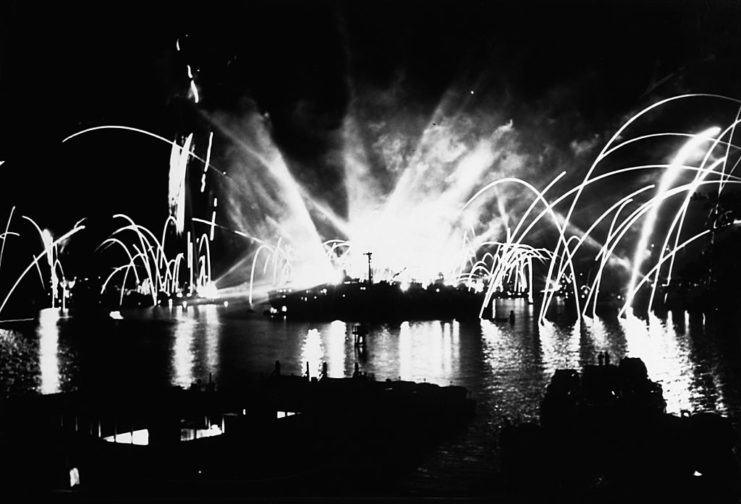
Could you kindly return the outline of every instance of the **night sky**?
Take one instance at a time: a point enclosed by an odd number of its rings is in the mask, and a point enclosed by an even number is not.
[[[662,98],[687,92],[706,92],[741,97],[738,57],[741,52],[741,3],[725,1],[494,2],[490,1],[316,1],[180,2],[66,3],[44,6],[19,1],[3,3],[0,15],[0,161],[4,159],[0,222],[12,206],[60,234],[84,216],[101,225],[111,214],[122,211],[153,227],[160,227],[167,212],[168,147],[146,137],[118,132],[93,133],[62,145],[61,139],[86,127],[115,123],[146,129],[171,139],[185,131],[209,129],[212,118],[257,112],[271,119],[273,139],[285,156],[294,175],[316,193],[337,188],[338,170],[331,160],[343,120],[352,109],[360,119],[377,120],[385,114],[404,115],[410,122],[427,120],[444,96],[473,93],[466,106],[513,122],[522,132],[521,141],[563,149],[575,142],[602,137],[618,128],[627,116]],[[186,63],[195,68],[203,99],[197,108],[187,98]],[[214,150],[215,164],[228,148],[229,140],[217,134]],[[343,195],[338,193],[331,204],[341,213]],[[546,184],[548,173],[532,183]],[[708,120],[699,109],[697,122]],[[183,51],[175,51],[178,38]]]

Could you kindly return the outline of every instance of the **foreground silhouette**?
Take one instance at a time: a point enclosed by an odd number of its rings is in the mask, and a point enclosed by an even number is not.
[[[4,456],[0,471],[6,491],[44,499],[62,494],[100,502],[110,499],[229,499],[250,496],[301,498],[320,495],[376,495],[393,492],[401,477],[413,470],[441,440],[465,425],[473,413],[474,404],[463,387],[401,381],[378,381],[357,369],[353,378],[329,378],[324,365],[319,377],[283,375],[277,361],[270,376],[239,390],[217,390],[213,383],[195,383],[189,390],[121,391],[92,394],[74,393],[31,397],[3,403],[2,445]]]
[[[540,424],[528,423],[513,425],[507,421],[501,430],[502,456],[511,491],[529,496],[536,500],[570,498],[591,502],[737,502],[739,494],[739,472],[734,453],[735,433],[729,420],[715,413],[704,412],[679,416],[666,414],[661,386],[648,378],[645,364],[638,358],[623,358],[618,366],[609,364],[609,355],[600,355],[599,366],[586,366],[580,375],[575,369],[556,370],[541,403]]]

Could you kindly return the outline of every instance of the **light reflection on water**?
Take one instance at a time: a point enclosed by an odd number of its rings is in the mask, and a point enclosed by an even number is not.
[[[206,305],[198,308],[203,314],[203,323],[205,327],[206,363],[209,373],[216,374],[218,370],[218,359],[219,345],[220,327],[221,323],[219,317],[216,305]]]
[[[172,310],[173,318],[176,323],[172,326],[173,339],[171,364],[172,372],[171,384],[186,388],[196,380],[200,380],[205,383],[219,373],[219,349],[221,325],[218,309],[216,305],[189,306],[186,310],[179,307]]]
[[[174,335],[172,353],[172,365],[173,371],[172,384],[183,387],[187,387],[194,381],[193,372],[193,365],[195,361],[194,332],[197,326],[197,321],[190,317],[185,309],[177,308],[176,318],[177,322],[174,326]]]
[[[402,380],[419,381],[426,381],[446,385],[459,376],[459,360],[458,356],[459,346],[452,336],[452,325],[458,322],[440,321],[421,324],[417,323],[402,323],[399,329],[398,340],[398,356],[395,360],[393,369],[396,373],[390,375],[383,373],[384,369],[378,369],[375,373],[388,377],[399,376]]]
[[[347,328],[345,323],[341,321],[335,321],[330,323],[327,329],[326,348],[328,367],[328,377],[337,378],[347,376],[346,359],[347,332]]]
[[[319,375],[322,363],[328,360],[329,355],[325,357],[325,353],[322,344],[322,338],[318,329],[313,328],[308,331],[304,337],[301,355],[301,362],[305,362],[307,367],[307,375],[315,377]],[[334,366],[336,365],[334,362],[328,361]]]
[[[556,369],[573,368],[578,370],[580,361],[580,341],[581,337],[580,328],[576,325],[568,327],[558,327],[552,322],[547,321],[539,330],[543,365],[543,371],[549,378]]]
[[[678,413],[682,410],[691,410],[691,380],[692,364],[689,360],[685,339],[686,335],[676,333],[669,322],[664,323],[652,314],[647,322],[631,316],[620,320],[626,338],[627,350],[631,356],[639,357],[645,362],[651,377],[662,384],[668,412]]]
[[[39,343],[38,360],[40,373],[40,384],[37,390],[43,394],[52,394],[60,391],[60,364],[58,344],[59,344],[59,335],[57,323],[60,318],[58,309],[48,308],[40,311],[38,325],[36,331]]]
[[[561,368],[576,368],[595,363],[598,352],[608,351],[616,364],[624,355],[639,357],[645,361],[651,378],[662,383],[668,411],[715,409],[736,418],[741,407],[740,392],[734,382],[739,364],[723,354],[713,334],[708,334],[702,319],[691,320],[683,314],[645,320],[633,317],[617,320],[587,319],[580,324],[549,323],[538,328],[532,308],[520,300],[499,303],[497,314],[503,315],[514,309],[516,316],[513,325],[507,320],[402,322],[370,325],[366,345],[356,348],[352,332],[354,324],[339,321],[318,323],[267,320],[259,316],[240,314],[232,308],[210,305],[123,314],[125,320],[76,326],[44,310],[32,332],[8,332],[4,345],[36,340],[38,352],[15,353],[21,357],[0,360],[3,376],[31,376],[36,389],[44,394],[87,386],[90,381],[116,380],[116,375],[134,371],[145,377],[137,383],[170,384],[186,387],[196,380],[206,383],[211,375],[217,384],[234,385],[246,378],[268,374],[278,359],[285,374],[304,374],[307,362],[312,376],[318,376],[324,362],[330,377],[351,376],[356,362],[361,370],[380,379],[398,379],[467,386],[492,422],[504,416],[536,417],[540,398],[554,370]],[[85,362],[78,355],[93,355]]]
[[[651,378],[662,383],[669,412],[715,410],[728,414],[738,427],[741,419],[741,354],[738,329],[705,324],[702,318],[679,314],[661,319],[585,319],[581,324],[551,323],[538,327],[535,321],[538,312],[521,300],[498,301],[496,308],[497,320],[404,322],[369,325],[365,346],[355,347],[352,322],[320,322],[273,321],[229,307],[210,305],[123,312],[124,320],[88,320],[60,319],[52,313],[42,311],[37,324],[0,331],[0,392],[8,396],[33,390],[45,393],[91,387],[189,386],[195,379],[206,383],[211,375],[219,386],[234,386],[270,373],[276,360],[280,360],[282,373],[303,375],[308,361],[311,375],[317,377],[324,362],[330,377],[351,376],[355,366],[378,379],[399,379],[465,386],[477,401],[476,416],[463,435],[441,446],[417,473],[419,479],[409,483],[414,487],[435,489],[443,479],[465,493],[469,473],[489,474],[497,462],[497,429],[505,417],[537,420],[540,400],[555,369],[595,364],[597,354],[607,350],[616,364],[624,355],[643,358]],[[514,324],[506,317],[512,309],[515,313]]]

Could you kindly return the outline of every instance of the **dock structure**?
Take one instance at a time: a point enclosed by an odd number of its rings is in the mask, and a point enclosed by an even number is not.
[[[125,487],[138,496],[145,497],[163,492],[187,492],[203,484],[239,495],[264,494],[291,490],[302,496],[315,491],[323,495],[341,491],[341,487],[369,482],[384,487],[415,467],[423,456],[445,437],[464,425],[473,413],[474,403],[465,388],[401,381],[379,381],[358,372],[353,378],[329,378],[325,368],[319,379],[275,373],[240,389],[222,390],[207,385],[151,391],[120,391],[104,393],[75,392],[5,401],[0,410],[0,447],[5,455],[0,467],[10,489],[45,495],[59,490],[85,492],[92,497],[113,497],[108,489]],[[43,466],[36,465],[32,459],[37,453],[46,453]],[[276,489],[275,481],[291,482]],[[321,475],[333,474],[329,480]]]

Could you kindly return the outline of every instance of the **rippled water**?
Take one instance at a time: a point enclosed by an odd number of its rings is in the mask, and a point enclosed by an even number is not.
[[[0,378],[5,396],[32,391],[46,393],[90,387],[131,387],[172,384],[186,387],[197,380],[232,386],[272,371],[274,361],[280,360],[282,373],[305,374],[317,375],[325,361],[331,378],[352,375],[356,361],[361,371],[382,379],[398,379],[467,386],[478,402],[478,414],[467,434],[443,446],[429,466],[420,468],[419,478],[437,479],[441,473],[451,474],[468,463],[468,470],[487,470],[495,464],[495,429],[504,417],[537,418],[538,404],[553,371],[559,368],[576,368],[596,361],[596,354],[607,350],[616,364],[624,355],[643,358],[651,378],[662,383],[669,412],[713,410],[729,415],[737,426],[741,417],[741,360],[738,329],[732,324],[707,321],[700,315],[676,314],[660,319],[587,320],[580,325],[549,323],[538,328],[532,308],[520,300],[503,302],[497,308],[498,313],[516,312],[515,322],[486,320],[469,322],[447,321],[406,322],[371,326],[364,349],[355,347],[351,324],[339,321],[320,323],[269,320],[239,308],[209,305],[170,309],[162,308],[124,313],[124,320],[59,318],[53,311],[42,312],[37,323],[0,331]]]

